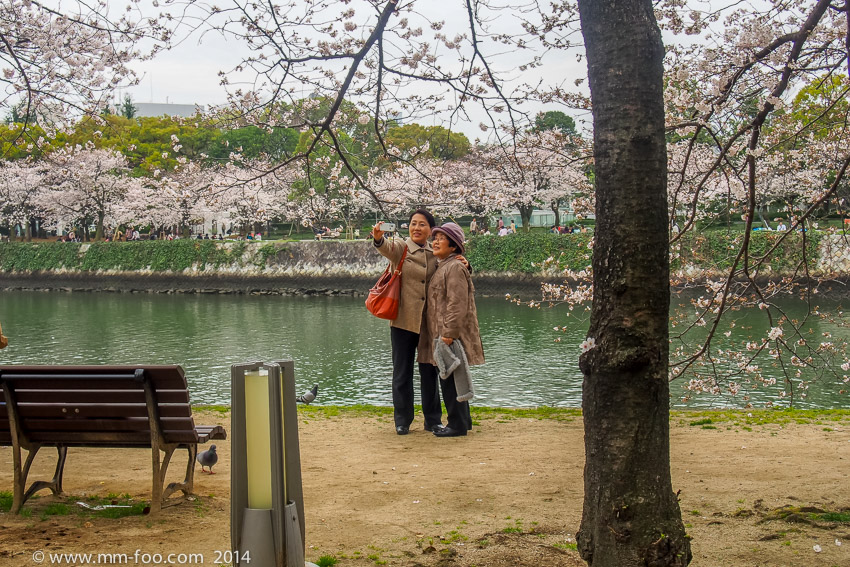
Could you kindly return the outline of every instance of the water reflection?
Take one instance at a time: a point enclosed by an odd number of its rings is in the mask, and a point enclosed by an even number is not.
[[[291,358],[295,360],[299,389],[320,383],[319,404],[362,404],[390,405],[391,364],[388,323],[368,315],[360,298],[338,297],[303,297],[34,292],[5,292],[0,295],[0,320],[11,344],[0,356],[4,363],[21,364],[181,364],[186,370],[194,403],[229,404],[229,366],[234,363]],[[498,298],[479,298],[477,307],[487,363],[474,369],[477,405],[510,407],[549,406],[580,407],[582,377],[577,367],[578,345],[585,337],[587,322],[565,316],[566,309],[532,309],[516,306]],[[812,392],[802,406],[847,407],[847,398],[832,387]],[[762,333],[756,317],[750,324],[737,326],[733,340]],[[777,391],[757,390],[753,402],[775,399]],[[704,406],[717,404],[717,400],[701,397],[690,405]],[[682,394],[681,384],[672,384],[674,403]],[[567,324],[568,331],[555,333],[553,327]],[[818,334],[829,324],[818,322]],[[740,399],[730,403],[744,405]]]

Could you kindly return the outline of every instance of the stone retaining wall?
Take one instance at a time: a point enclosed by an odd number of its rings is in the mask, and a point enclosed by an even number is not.
[[[298,295],[365,295],[387,265],[387,261],[373,248],[371,240],[349,241],[325,241],[276,242],[249,242],[240,259],[232,264],[215,268],[194,266],[181,272],[140,271],[136,272],[100,271],[0,272],[0,290],[47,290],[175,293],[220,293]],[[541,283],[560,283],[563,279],[549,274],[534,274],[478,272],[472,277],[479,295],[521,294],[530,299],[539,297]],[[826,235],[821,239],[816,268],[817,273],[831,275],[850,273],[850,240],[843,235]],[[237,243],[227,242],[219,245],[232,250]],[[89,247],[83,244],[79,254],[84,255]],[[709,275],[701,272],[697,279]]]

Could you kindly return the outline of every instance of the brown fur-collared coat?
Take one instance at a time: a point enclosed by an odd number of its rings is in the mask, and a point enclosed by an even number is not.
[[[428,332],[420,334],[418,350],[421,354],[419,361],[435,364],[433,357],[433,344],[424,343],[423,338],[428,339],[442,337],[460,339],[465,350],[469,365],[477,365],[485,363],[474,296],[475,291],[469,272],[459,260],[455,254],[443,260],[438,262],[437,268],[429,283],[427,299],[427,324]]]

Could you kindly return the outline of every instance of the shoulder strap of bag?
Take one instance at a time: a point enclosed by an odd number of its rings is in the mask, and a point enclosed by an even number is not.
[[[404,246],[404,250],[402,255],[401,258],[398,263],[395,271],[400,275],[402,270],[402,266],[407,254],[408,250],[407,244],[405,242]]]

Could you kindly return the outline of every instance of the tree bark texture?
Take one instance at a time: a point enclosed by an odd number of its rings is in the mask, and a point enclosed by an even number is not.
[[[585,496],[581,526],[577,537],[580,554],[593,567],[686,566],[692,557],[670,475],[668,358],[669,272],[666,184],[667,168],[662,80],[664,49],[650,0],[578,0],[586,51],[593,112],[596,185],[596,224],[593,260],[594,294],[589,335],[597,344],[581,356],[586,460],[584,475]]]

